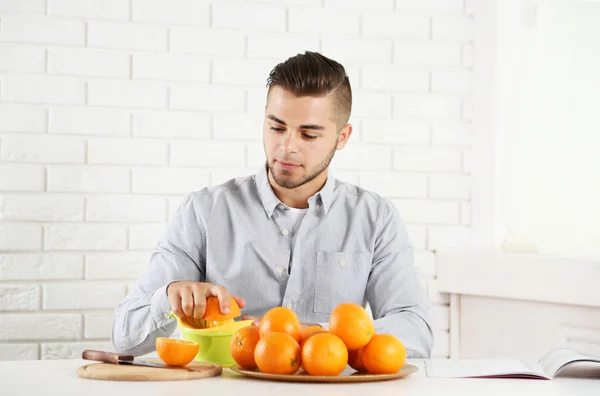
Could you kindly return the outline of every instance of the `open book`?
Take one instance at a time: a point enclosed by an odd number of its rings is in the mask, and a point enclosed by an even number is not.
[[[596,358],[584,355],[570,349],[563,348],[553,350],[545,355],[537,362],[533,363],[529,363],[513,359],[464,359],[430,360],[425,362],[426,373],[428,377],[463,378],[479,378],[490,377],[546,379],[549,380],[553,379],[561,369],[572,364],[580,362],[588,362],[600,364],[600,358]]]

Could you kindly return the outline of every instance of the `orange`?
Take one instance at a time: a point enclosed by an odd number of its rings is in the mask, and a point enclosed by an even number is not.
[[[363,349],[363,363],[368,372],[374,374],[391,374],[396,373],[404,366],[406,359],[406,349],[403,343],[395,336],[388,334],[377,334],[372,339]]]
[[[303,327],[301,331],[301,338],[300,347],[302,351],[302,349],[304,344],[308,338],[315,334],[327,332],[327,330],[317,325],[310,325],[312,326]],[[304,364],[302,361],[301,367],[304,371],[305,369]]]
[[[336,335],[341,338],[349,350],[359,349],[365,346],[371,339],[375,333],[374,323],[364,308],[358,304],[350,303],[344,303],[335,307],[330,316],[329,323],[329,332]]]
[[[220,303],[217,296],[211,296],[206,299],[206,305],[205,312],[202,319],[196,321],[198,322],[200,328],[211,328],[221,326],[233,322],[235,317],[241,316],[241,311],[236,301],[233,297],[230,297],[230,309],[228,313],[224,314],[221,312]]]
[[[288,334],[294,338],[298,344],[301,342],[301,324],[295,312],[288,308],[284,307],[276,307],[271,309],[260,319],[259,332],[261,338],[266,334],[270,332],[283,332]]]
[[[304,366],[304,370],[310,375],[329,376],[338,376],[345,368],[348,361],[348,351],[343,341],[338,337],[330,333],[317,333],[307,339],[302,349],[302,361]]]
[[[353,350],[349,350],[348,363],[348,365],[358,372],[362,372],[366,371],[363,360],[363,354],[364,348],[360,348],[362,349]]]
[[[168,338],[164,337],[158,337],[155,344],[157,353],[161,360],[166,364],[172,366],[184,366],[190,363],[197,355],[199,348],[199,344],[191,341]]]
[[[230,351],[233,359],[240,367],[248,369],[255,369],[257,366],[254,357],[255,348],[260,338],[258,328],[255,326],[247,326],[237,330],[232,337],[230,344]]]
[[[294,374],[300,366],[300,347],[298,343],[290,334],[282,332],[269,332],[260,338],[254,351],[254,358],[258,368],[264,373],[277,374]]]

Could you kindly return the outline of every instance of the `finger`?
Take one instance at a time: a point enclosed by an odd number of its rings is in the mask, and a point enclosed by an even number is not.
[[[242,320],[254,320],[252,321],[259,319],[260,319],[260,317],[254,316],[247,316],[243,315],[242,318]]]
[[[261,319],[259,318],[255,320],[254,321],[252,324],[252,326],[259,327],[260,327],[260,323]]]
[[[184,318],[185,316],[181,306],[181,301],[180,297],[178,293],[173,293],[168,295],[168,299],[171,309],[171,310],[176,316],[180,318]]]
[[[220,309],[223,314],[227,314],[230,309],[230,295],[226,288],[217,285],[213,285],[209,290],[210,295],[217,296],[220,303]]]
[[[206,299],[205,292],[199,288],[194,288],[193,293],[194,303],[194,307],[193,318],[199,319],[203,317],[206,309]]]
[[[237,305],[241,308],[244,308],[246,304],[245,300],[243,298],[235,296],[233,296],[234,300],[239,304]]]
[[[194,300],[193,295],[191,289],[187,288],[185,288],[181,290],[181,303],[182,309],[186,317],[193,317],[194,311]]]

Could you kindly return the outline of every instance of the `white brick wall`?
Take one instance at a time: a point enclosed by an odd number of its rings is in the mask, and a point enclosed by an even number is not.
[[[317,50],[344,63],[352,80],[354,99],[352,118],[354,133],[346,149],[336,154],[333,165],[336,176],[392,199],[405,221],[416,250],[416,264],[432,306],[436,340],[434,356],[449,356],[448,298],[436,289],[435,248],[470,241],[470,196],[473,41],[473,8],[468,0],[291,0],[214,2],[187,0],[0,0],[0,360],[76,358],[84,348],[112,349],[109,340],[113,310],[145,267],[158,237],[183,198],[190,191],[252,173],[265,162],[261,132],[266,77],[276,63],[305,50]]]

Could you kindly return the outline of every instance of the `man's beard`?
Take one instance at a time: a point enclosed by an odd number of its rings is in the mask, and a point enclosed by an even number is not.
[[[299,180],[295,180],[290,178],[281,177],[275,172],[267,159],[266,165],[274,180],[276,184],[283,188],[288,189],[292,189],[297,188],[311,181],[320,175],[329,165],[335,154],[336,146],[329,152],[327,156],[308,176],[304,178]],[[293,172],[283,169],[281,171],[281,175],[286,176],[290,176]]]

